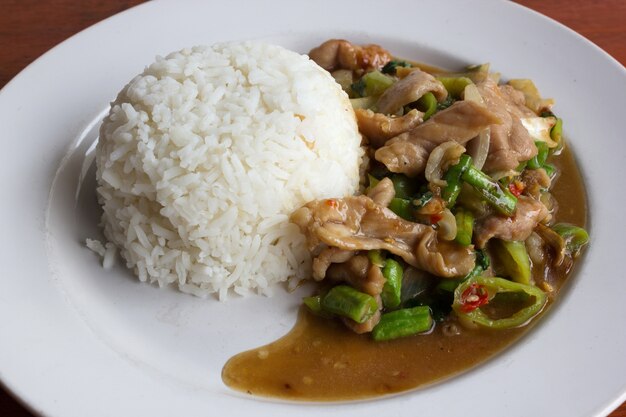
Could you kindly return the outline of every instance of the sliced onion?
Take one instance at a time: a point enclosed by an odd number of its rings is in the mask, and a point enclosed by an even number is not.
[[[453,240],[456,236],[457,232],[457,226],[455,217],[450,210],[446,208],[441,212],[442,218],[437,224],[439,227],[438,231],[438,235],[441,239],[449,241]]]
[[[464,100],[468,101],[472,101],[483,106],[485,106],[484,100],[483,99],[475,84],[469,84],[465,87],[464,92]]]
[[[425,169],[425,176],[426,180],[435,185],[442,187],[446,185],[446,181],[441,178],[449,166],[458,163],[460,157],[465,151],[465,147],[454,141],[449,141],[438,145],[430,154]]]
[[[487,128],[480,132],[478,136],[470,141],[467,147],[468,153],[472,158],[473,164],[477,169],[481,170],[485,163],[489,153],[490,145],[490,128]]]

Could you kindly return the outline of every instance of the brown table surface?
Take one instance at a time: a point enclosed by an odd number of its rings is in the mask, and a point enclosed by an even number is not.
[[[70,0],[2,0],[3,11],[0,15],[0,89],[24,68],[39,56],[63,40],[97,22],[130,7],[143,2],[143,0],[86,0],[82,1]],[[626,66],[626,0],[550,0],[517,0],[517,1],[558,21],[575,30],[598,45]],[[0,417],[32,417],[33,415],[0,388]],[[626,417],[626,402],[609,415],[611,417]]]

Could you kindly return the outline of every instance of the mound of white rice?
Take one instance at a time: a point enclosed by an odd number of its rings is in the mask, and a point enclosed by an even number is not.
[[[313,199],[343,196],[356,192],[359,183],[360,137],[348,98],[331,76],[306,57],[276,46],[255,42],[244,42],[186,49],[158,59],[121,91],[101,127],[96,159],[97,164],[98,196],[104,212],[102,220],[106,238],[117,245],[129,268],[133,269],[140,280],[165,285],[176,283],[182,291],[200,295],[215,293],[223,300],[231,289],[242,295],[252,291],[269,295],[272,284],[292,278],[306,278],[310,268],[310,260],[303,237],[296,226],[288,222],[288,216],[295,209]]]

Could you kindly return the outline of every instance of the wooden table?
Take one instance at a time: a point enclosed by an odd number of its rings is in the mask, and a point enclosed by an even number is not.
[[[63,40],[97,22],[123,10],[143,2],[143,0],[86,0],[82,1],[68,0],[3,0],[0,16],[0,88],[36,58]],[[594,1],[582,0],[518,0],[518,2],[542,13],[572,28],[598,45],[626,66],[626,0],[598,0]],[[0,417],[33,417],[33,415],[0,388]],[[626,402],[610,415],[610,417],[626,417]],[[10,342],[3,339],[0,343]]]

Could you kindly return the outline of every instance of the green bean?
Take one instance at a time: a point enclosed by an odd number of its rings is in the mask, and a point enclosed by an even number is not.
[[[320,301],[321,309],[327,312],[350,318],[358,323],[363,323],[369,319],[378,309],[378,304],[375,298],[367,294],[358,291],[352,287],[345,285],[340,285],[333,287]]]
[[[429,119],[437,110],[437,100],[432,92],[428,92],[416,101],[418,109],[424,112],[423,119],[425,121]]]
[[[428,306],[418,306],[416,307],[398,310],[388,313],[382,315],[378,324],[373,328],[372,333],[373,339],[377,341],[382,341],[391,340],[412,335],[419,333],[425,332],[431,329],[433,324],[433,320]]]
[[[508,276],[514,281],[523,284],[531,284],[531,275],[530,259],[523,241],[514,241],[496,240],[494,246],[496,250],[496,254],[507,276]]]
[[[403,269],[400,263],[392,259],[387,259],[383,268],[382,273],[386,280],[382,290],[381,297],[384,307],[389,308],[393,308],[398,307],[401,301],[401,287],[403,276]]]
[[[483,198],[501,213],[507,216],[511,216],[514,212],[517,202],[517,198],[507,189],[502,189],[497,182],[472,165],[465,170],[461,176],[463,180],[479,191]]]
[[[316,296],[304,297],[303,300],[304,305],[313,313],[319,316],[329,318],[333,316],[331,314],[323,310],[321,304],[322,296],[318,295]]]
[[[456,210],[455,217],[457,228],[457,233],[455,239],[456,242],[464,246],[467,246],[471,245],[472,241],[474,218],[472,212],[461,208]]]
[[[555,125],[551,128],[550,132],[550,136],[552,140],[556,142],[560,145],[562,144],[562,137],[563,121],[561,118],[557,118],[556,121]]]
[[[444,176],[444,179],[447,183],[442,192],[442,196],[445,201],[448,208],[450,208],[454,205],[461,190],[462,185],[461,178],[463,174],[469,167],[472,163],[471,157],[466,154],[462,154],[458,163],[450,167]]]

